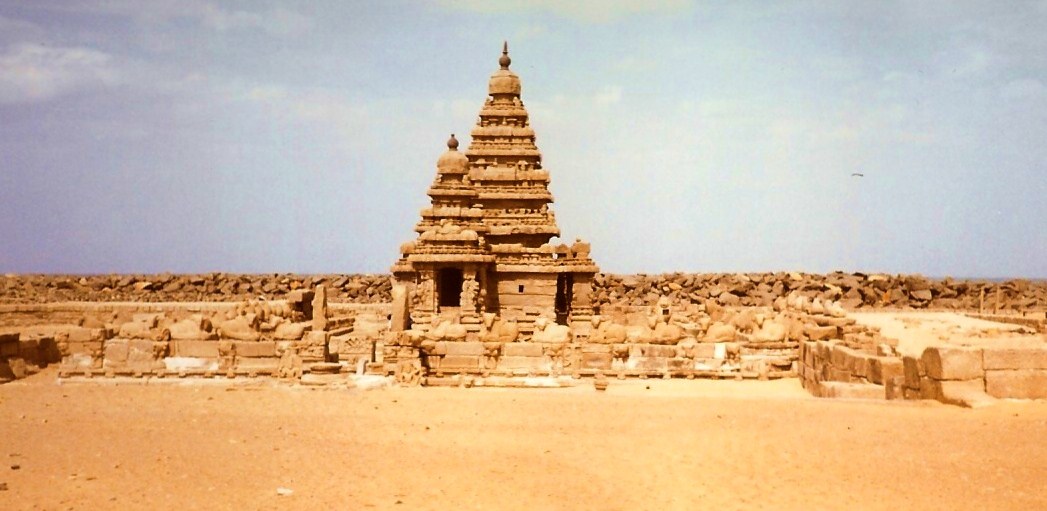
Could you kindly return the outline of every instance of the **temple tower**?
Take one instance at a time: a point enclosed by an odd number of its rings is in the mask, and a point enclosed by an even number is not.
[[[447,151],[437,161],[437,175],[428,192],[432,206],[422,210],[417,239],[401,246],[401,256],[392,269],[403,307],[404,328],[409,322],[423,328],[435,314],[451,316],[465,324],[479,323],[479,314],[489,313],[518,322],[525,333],[536,318],[542,314],[562,324],[588,320],[592,313],[591,281],[598,269],[589,256],[589,244],[578,240],[571,245],[549,243],[561,234],[550,206],[554,199],[549,191],[550,174],[546,171],[522,100],[520,79],[510,68],[511,60],[504,44],[498,70],[490,78],[487,95],[466,153],[458,152],[458,141],[452,134]]]

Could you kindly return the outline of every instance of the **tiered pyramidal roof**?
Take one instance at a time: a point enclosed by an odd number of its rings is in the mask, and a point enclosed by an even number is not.
[[[554,198],[548,189],[549,173],[544,169],[528,114],[520,97],[521,87],[520,79],[510,68],[511,61],[506,44],[498,61],[500,68],[490,78],[487,97],[471,135],[472,141],[464,154],[458,151],[459,142],[453,134],[448,142],[448,150],[438,160],[436,177],[428,192],[433,204],[422,211],[422,218],[414,230],[420,234],[418,240],[404,245],[401,258],[393,267],[393,273],[411,271],[413,263],[497,263],[496,271],[598,271],[588,256],[588,244],[577,242],[572,246],[550,247],[549,241],[560,234],[553,211],[548,207]],[[558,257],[570,253],[571,262]]]

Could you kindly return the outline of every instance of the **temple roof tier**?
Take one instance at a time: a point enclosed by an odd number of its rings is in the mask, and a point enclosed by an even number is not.
[[[554,236],[560,236],[560,231],[556,225],[496,225],[489,228],[489,233],[494,236],[518,234],[546,234]]]
[[[509,200],[541,200],[549,202],[553,202],[553,195],[547,191],[539,191],[535,190],[529,191],[524,190],[511,192],[506,191],[498,192],[490,192],[482,191],[478,193],[478,198],[482,200],[492,200],[496,199]]]

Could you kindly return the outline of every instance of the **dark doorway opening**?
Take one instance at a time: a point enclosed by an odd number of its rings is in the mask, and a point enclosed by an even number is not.
[[[463,273],[461,269],[457,268],[443,268],[438,271],[438,285],[437,290],[439,307],[456,307],[460,306],[460,296],[462,291],[463,279]]]
[[[570,306],[572,299],[573,275],[568,273],[563,273],[558,275],[555,301],[556,323],[563,325],[567,325],[570,312]]]

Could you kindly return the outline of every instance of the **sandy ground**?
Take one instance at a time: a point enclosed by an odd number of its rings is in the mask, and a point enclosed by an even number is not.
[[[597,393],[590,384],[564,389],[393,388],[363,392],[266,387],[256,388],[57,385],[47,371],[23,381],[0,386],[0,462],[0,509],[774,509],[1047,509],[1047,402],[1004,403],[985,409],[969,410],[932,403],[820,400],[807,396],[794,380],[771,381],[612,380],[609,391]],[[277,495],[278,487],[293,490],[290,496]]]
[[[985,347],[996,346],[1021,347],[1041,346],[1047,342],[1047,336],[1037,333],[1027,327],[972,318],[962,314],[947,312],[914,311],[910,312],[886,311],[876,312],[852,312],[847,315],[865,325],[877,327],[884,336],[899,340],[898,349],[901,354],[919,356],[927,346],[948,344]]]

